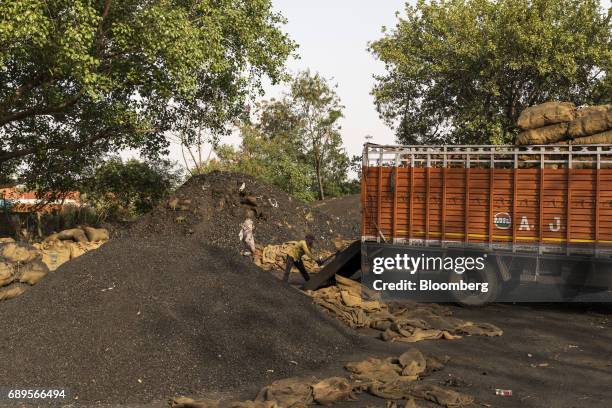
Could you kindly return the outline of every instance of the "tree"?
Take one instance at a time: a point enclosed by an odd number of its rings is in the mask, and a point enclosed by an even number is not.
[[[242,124],[241,129],[242,142],[238,150],[224,146],[222,151],[217,150],[220,167],[253,175],[278,186],[289,193],[303,200],[324,199],[327,195],[336,196],[354,192],[354,184],[346,179],[350,161],[342,145],[338,122],[342,115],[342,107],[339,99],[332,86],[319,75],[307,71],[298,74],[292,81],[289,91],[277,100],[264,101],[259,103],[253,117]]]
[[[608,103],[612,100],[612,71],[611,10],[603,13],[597,0],[444,0],[427,2],[419,0],[415,6],[406,5],[406,16],[400,19],[394,29],[370,45],[371,52],[385,64],[387,72],[377,77],[373,93],[378,112],[389,125],[395,127],[398,141],[404,143],[501,143],[510,141],[517,132],[515,124],[519,114],[526,107],[549,100],[565,100],[580,104]]]
[[[315,199],[316,195],[312,188],[313,175],[311,167],[305,162],[304,157],[298,149],[284,137],[277,134],[275,138],[262,133],[254,126],[246,125],[241,128],[242,142],[238,149],[223,145],[216,149],[216,153],[219,158],[219,163],[211,163],[211,169],[223,169],[248,174],[274,185],[291,195],[303,201],[311,201]]]
[[[174,164],[166,160],[144,161],[133,159],[124,161],[117,157],[112,157],[88,169],[79,189],[82,193],[85,201],[91,205],[101,214],[102,218],[124,218],[144,214],[151,210],[164,198],[177,187],[182,179],[182,174],[176,168]]]
[[[99,157],[126,148],[138,149],[148,156],[164,153],[167,143],[164,134],[181,131],[189,139],[195,137],[195,129],[204,128],[215,134],[227,132],[226,125],[243,113],[245,101],[254,91],[261,90],[260,78],[267,75],[275,82],[283,77],[283,64],[296,45],[280,30],[285,18],[273,12],[270,0],[220,0],[212,2],[201,0],[15,0],[0,3],[0,168],[20,168],[20,177],[40,190],[69,187],[67,180]]]
[[[219,142],[214,136],[208,135],[202,127],[195,129],[195,137],[183,132],[168,136],[169,140],[177,145],[180,149],[183,161],[184,168],[193,176],[209,171],[210,165],[214,163],[214,159],[213,154]],[[209,144],[208,153],[206,151]]]
[[[338,121],[342,116],[342,106],[336,93],[326,80],[317,74],[312,75],[308,70],[301,73],[294,79],[289,96],[285,101],[292,110],[300,125],[297,130],[297,134],[312,165],[316,179],[319,200],[323,200],[325,196],[325,182],[338,177],[342,178],[347,176],[338,173],[338,169],[344,173],[348,167],[348,158],[342,148],[342,142]]]

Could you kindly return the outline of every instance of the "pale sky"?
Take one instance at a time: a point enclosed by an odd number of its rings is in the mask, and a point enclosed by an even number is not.
[[[321,74],[338,85],[337,91],[345,108],[341,121],[343,142],[350,156],[360,154],[366,135],[372,135],[375,143],[394,143],[393,130],[386,126],[378,116],[370,93],[374,84],[373,74],[382,73],[384,68],[367,50],[368,43],[382,37],[381,26],[393,28],[397,22],[396,11],[403,13],[406,0],[273,0],[275,10],[280,11],[289,21],[283,28],[299,46],[297,52],[301,58],[288,60],[287,66],[291,74],[307,69]],[[279,86],[267,85],[265,99],[277,96],[286,88]],[[179,148],[172,147],[171,152],[172,159],[182,162]],[[240,138],[235,135],[223,139],[224,143],[239,144]],[[603,0],[604,8],[610,8],[610,0]]]
[[[378,117],[370,92],[374,83],[373,73],[383,73],[383,65],[375,60],[367,50],[367,43],[381,37],[381,27],[385,25],[391,27],[395,25],[396,19],[395,12],[404,9],[405,0],[273,0],[275,10],[280,12],[289,20],[283,29],[299,46],[297,52],[301,58],[288,60],[287,67],[291,74],[307,69],[320,74],[338,85],[337,92],[345,108],[344,116],[341,120],[341,130],[345,148],[350,156],[360,154],[366,135],[372,135],[375,143],[390,143],[394,141],[393,131],[384,125]],[[271,86],[267,81],[265,99],[279,96],[286,89],[284,85]],[[171,146],[171,158],[182,164],[183,160],[178,146]],[[238,144],[241,140],[237,134],[223,139],[224,143]]]
[[[338,85],[337,92],[345,108],[341,122],[344,145],[350,155],[360,154],[365,136],[369,134],[375,143],[390,143],[394,141],[393,131],[380,120],[374,106],[373,99],[370,93],[374,84],[373,74],[383,72],[383,64],[377,61],[367,50],[368,42],[381,38],[381,26],[393,27],[397,20],[395,12],[404,9],[405,0],[311,0],[307,1],[287,0],[274,0],[275,9],[281,12],[288,20],[285,30],[299,45],[298,53],[301,59],[289,61],[287,65],[290,71],[294,73],[308,68],[331,80]],[[279,94],[283,87],[267,87],[267,96],[274,96]]]

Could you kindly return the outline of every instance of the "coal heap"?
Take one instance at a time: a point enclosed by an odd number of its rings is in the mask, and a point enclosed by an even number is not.
[[[0,335],[3,353],[0,363],[0,383],[20,387],[67,387],[80,403],[127,403],[160,400],[177,395],[198,395],[256,388],[275,379],[298,375],[325,365],[360,344],[355,337],[336,321],[322,314],[305,295],[257,268],[247,258],[236,255],[237,223],[252,206],[242,206],[239,189],[243,181],[261,203],[273,197],[279,206],[258,205],[257,234],[269,242],[298,238],[305,230],[327,238],[338,233],[329,218],[273,188],[237,175],[217,173],[210,176],[193,179],[177,192],[177,198],[188,203],[164,203],[123,236],[64,265],[22,296],[3,304]],[[304,211],[311,214],[312,221],[303,219]],[[292,227],[279,227],[285,222]]]
[[[299,201],[277,188],[245,175],[222,172],[214,172],[204,175],[192,177],[165,204],[158,207],[137,224],[129,233],[137,236],[164,233],[168,231],[234,250],[240,249],[238,238],[241,223],[248,217],[252,218],[255,224],[255,237],[257,244],[279,244],[290,240],[303,239],[305,234],[310,233],[317,238],[316,246],[333,250],[332,238],[358,238],[358,220],[357,228],[344,220],[320,210],[313,205]]]

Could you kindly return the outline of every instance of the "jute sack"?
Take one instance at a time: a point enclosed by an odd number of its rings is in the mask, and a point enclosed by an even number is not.
[[[13,243],[16,241],[12,238],[8,237],[2,237],[4,238],[0,238],[0,244]]]
[[[303,406],[307,406],[313,403],[312,389],[311,385],[314,381],[314,378],[310,379],[300,378],[287,378],[276,381],[260,390],[255,399],[256,402],[275,401],[282,407]]]
[[[42,261],[38,260],[19,267],[19,282],[26,283],[33,285],[39,282],[42,278],[48,274],[49,269]]]
[[[84,227],[83,229],[86,235],[90,242],[107,241],[109,238],[109,231],[103,228]]]
[[[312,385],[313,399],[317,404],[327,406],[340,401],[355,399],[352,393],[353,388],[349,381],[345,378],[341,377],[331,377]]]
[[[0,286],[5,286],[13,282],[14,278],[14,265],[10,263],[4,262],[0,262]]]
[[[9,288],[1,289],[0,290],[0,301],[2,300],[6,300],[17,297],[18,296],[25,292],[25,287],[18,285],[20,286],[13,286]]]
[[[569,124],[568,133],[572,138],[576,138],[598,134],[612,129],[612,106],[611,106],[604,110],[594,112],[588,115],[575,119]]]
[[[74,229],[65,230],[60,232],[57,237],[59,240],[72,240],[76,242],[88,242],[87,236],[86,236],[84,231],[78,228],[74,228]]]
[[[82,255],[87,252],[87,249],[84,244],[76,243],[71,243],[70,248],[70,259],[74,259]]]
[[[101,246],[105,242],[101,241],[96,242],[80,243],[69,243],[70,251],[70,259],[76,258],[92,250],[96,249]]]
[[[572,121],[576,115],[576,109],[574,104],[569,102],[548,102],[527,108],[522,111],[517,121],[517,125],[523,130],[533,129],[548,125],[559,123]]]
[[[42,262],[48,267],[50,271],[54,271],[61,265],[66,262],[70,260],[71,253],[70,244],[69,242],[56,241],[51,243],[46,243],[40,246],[40,251],[42,255]]]
[[[11,262],[16,262],[27,263],[39,258],[41,256],[39,252],[33,247],[28,245],[15,243],[9,243],[0,245],[0,256],[6,259]]]
[[[600,133],[589,136],[577,138],[573,140],[572,144],[576,145],[583,144],[612,144],[612,130]]]
[[[563,140],[567,138],[567,133],[568,123],[559,123],[552,125],[546,126],[521,132],[517,137],[516,142],[517,145],[541,145],[554,143]]]
[[[585,117],[594,113],[606,111],[612,107],[612,105],[608,104],[609,105],[596,105],[583,107],[577,110],[576,114],[576,118],[580,118]]]

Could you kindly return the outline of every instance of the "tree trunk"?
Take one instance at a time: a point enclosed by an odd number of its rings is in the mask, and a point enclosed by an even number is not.
[[[315,169],[316,175],[319,191],[319,200],[324,200],[325,196],[324,197],[323,185],[321,175],[321,167],[319,163],[315,163]]]

